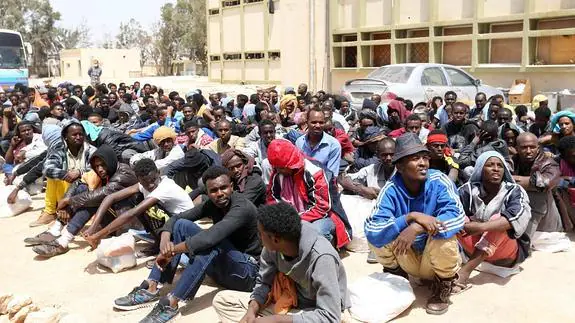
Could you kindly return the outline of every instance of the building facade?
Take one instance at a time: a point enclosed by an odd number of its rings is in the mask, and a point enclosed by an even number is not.
[[[208,32],[209,78],[214,81],[229,82],[274,83],[293,86],[300,82],[309,83],[313,89],[328,89],[337,92],[346,80],[365,76],[378,67],[389,64],[415,62],[429,62],[450,64],[462,67],[486,83],[494,86],[509,87],[514,79],[530,79],[533,92],[565,89],[575,83],[575,21],[575,0],[274,0],[207,0]]]
[[[61,77],[65,79],[84,79],[88,77],[88,70],[93,65],[93,60],[98,60],[102,70],[102,74],[101,78],[104,80],[112,80],[123,79],[142,76],[142,69],[140,65],[140,54],[138,49],[114,49],[92,48],[80,48],[78,49],[68,49],[60,51],[60,65]]]

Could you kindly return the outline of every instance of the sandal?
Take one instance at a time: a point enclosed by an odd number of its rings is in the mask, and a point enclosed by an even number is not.
[[[462,293],[471,288],[472,288],[472,285],[468,283],[453,282],[453,286],[452,288],[451,295],[457,295]]]

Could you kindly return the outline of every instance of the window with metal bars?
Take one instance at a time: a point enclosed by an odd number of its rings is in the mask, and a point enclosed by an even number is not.
[[[240,53],[232,53],[228,54],[223,54],[223,56],[224,60],[240,60],[242,58],[242,54]]]
[[[270,60],[279,60],[281,57],[281,53],[278,51],[270,51],[272,52],[268,52],[268,56]]]
[[[222,7],[227,7],[236,6],[240,5],[240,0],[225,0],[227,1],[222,1]]]
[[[211,61],[220,61],[221,57],[218,55],[211,55],[210,58]]]
[[[210,9],[209,11],[209,15],[218,15],[220,11],[218,7],[217,9]]]
[[[246,53],[245,56],[246,60],[264,59],[265,58],[265,54],[263,52],[260,52],[256,53]]]

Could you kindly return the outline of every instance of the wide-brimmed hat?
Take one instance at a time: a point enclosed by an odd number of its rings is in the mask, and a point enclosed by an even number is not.
[[[405,157],[413,155],[422,152],[429,152],[425,145],[423,145],[417,134],[411,133],[405,133],[396,139],[396,150],[394,155],[392,159],[392,163],[395,163],[401,159]]]

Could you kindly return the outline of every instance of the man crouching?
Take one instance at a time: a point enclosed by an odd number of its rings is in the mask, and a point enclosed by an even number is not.
[[[426,306],[427,313],[437,315],[445,313],[448,309],[451,290],[461,264],[456,235],[464,226],[464,212],[453,183],[445,174],[435,170],[429,170],[429,152],[416,135],[408,133],[398,138],[393,162],[396,166],[397,172],[381,190],[374,212],[365,222],[365,232],[371,247],[386,272],[408,278],[408,274],[427,280],[433,280],[433,293]]]

